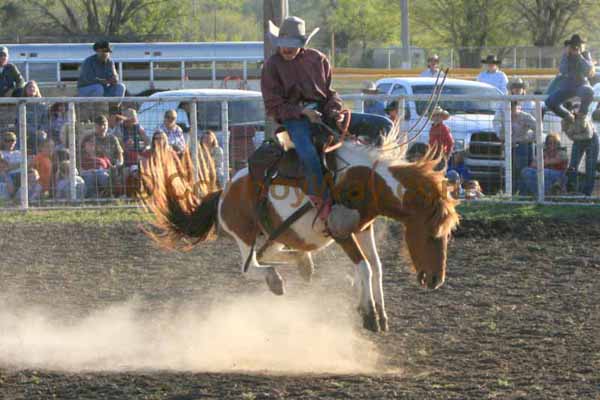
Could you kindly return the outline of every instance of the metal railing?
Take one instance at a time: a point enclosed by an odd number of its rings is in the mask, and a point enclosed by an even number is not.
[[[550,125],[558,123],[549,112],[543,115],[543,102],[546,96],[501,96],[442,95],[440,99],[442,106],[453,101],[465,101],[492,102],[494,115],[488,113],[487,117],[466,113],[462,115],[453,115],[448,122],[451,126],[454,119],[462,118],[464,125],[455,125],[454,132],[456,142],[463,140],[463,148],[459,151],[465,154],[465,166],[469,162],[471,136],[476,132],[498,133],[495,122],[501,121],[504,128],[504,142],[494,139],[496,144],[503,146],[503,156],[487,159],[476,159],[477,163],[485,167],[487,163],[496,167],[503,184],[498,194],[486,198],[501,201],[533,201],[544,204],[558,201],[564,204],[581,200],[600,200],[596,197],[569,196],[563,195],[549,196],[545,193],[544,174],[544,137],[551,130],[559,129]],[[219,102],[223,149],[225,164],[225,179],[229,181],[231,166],[229,150],[231,137],[230,102],[261,101],[261,99],[224,96],[192,97],[163,98],[129,97],[120,99],[110,98],[90,98],[70,97],[48,98],[0,98],[0,105],[12,105],[17,107],[19,139],[21,153],[20,174],[20,189],[19,207],[27,210],[31,205],[28,198],[29,191],[28,184],[27,107],[37,103],[67,103],[66,121],[70,159],[69,179],[70,187],[70,198],[67,205],[76,205],[87,202],[77,197],[75,187],[77,175],[77,108],[86,104],[114,102],[133,104],[170,102],[189,103],[189,147],[194,155],[199,146],[198,139],[204,121],[199,121],[197,110],[206,103]],[[510,108],[510,102],[531,100],[535,102],[535,152],[537,184],[537,192],[535,197],[524,198],[513,192],[515,178],[512,173],[513,161],[512,156],[513,148],[511,128],[512,124]],[[414,124],[419,116],[416,102],[426,102],[430,95],[410,95],[395,97],[384,95],[373,95],[357,94],[343,96],[344,100],[351,104],[356,112],[364,110],[365,101],[379,100],[381,101],[398,100],[400,117],[403,122],[403,130]],[[408,146],[427,143],[429,127],[427,119],[423,118],[421,123],[426,124],[421,135]],[[193,157],[195,173],[197,175],[196,157]],[[419,125],[409,135],[419,130]],[[481,120],[486,120],[485,125],[481,125]],[[92,200],[101,203],[98,198]],[[600,100],[597,96],[594,101]]]

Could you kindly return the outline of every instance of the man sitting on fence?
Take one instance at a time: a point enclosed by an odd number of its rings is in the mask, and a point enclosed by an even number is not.
[[[9,96],[17,97],[21,96],[25,82],[21,74],[16,66],[8,62],[9,58],[9,52],[7,47],[2,46],[0,49],[0,97],[11,97]]]
[[[79,79],[77,84],[79,96],[84,97],[122,97],[125,92],[125,86],[117,81],[119,77],[116,70],[114,62],[110,57],[111,49],[109,42],[105,41],[99,41],[94,44],[93,49],[97,53],[87,58],[81,66]]]

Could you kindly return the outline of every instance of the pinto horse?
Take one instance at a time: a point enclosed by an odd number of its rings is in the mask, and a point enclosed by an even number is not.
[[[410,163],[403,160],[405,149],[398,145],[398,126],[376,146],[362,143],[354,139],[346,139],[336,153],[339,163],[347,166],[334,179],[333,192],[345,199],[344,204],[360,213],[358,228],[346,239],[336,240],[353,263],[358,284],[359,308],[365,328],[375,331],[388,330],[388,318],[385,311],[382,281],[382,264],[378,255],[374,233],[374,219],[381,215],[402,222],[405,227],[405,239],[418,283],[428,289],[435,289],[445,283],[447,248],[451,231],[458,225],[459,217],[455,209],[456,201],[448,195],[444,173],[435,169],[440,160],[432,150],[419,161]],[[240,170],[222,190],[216,187],[216,180],[204,149],[199,150],[200,168],[200,180],[195,183],[189,170],[192,162],[180,162],[171,150],[158,149],[157,153],[142,167],[142,202],[154,215],[155,230],[151,235],[157,242],[171,248],[190,247],[213,237],[217,224],[235,239],[241,252],[242,268],[250,261],[250,270],[263,274],[270,289],[276,294],[284,294],[284,281],[276,267],[277,262],[291,262],[297,265],[302,276],[309,281],[314,269],[311,253],[323,249],[335,241],[325,233],[325,226],[316,216],[316,209],[311,209],[295,222],[258,256],[253,245],[258,234],[266,232],[256,213],[258,197],[255,184],[246,169]],[[267,215],[275,227],[308,201],[299,188],[292,188],[274,183],[268,193]]]

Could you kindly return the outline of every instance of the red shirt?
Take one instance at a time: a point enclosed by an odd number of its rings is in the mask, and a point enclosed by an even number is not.
[[[429,145],[432,146],[436,144],[442,148],[445,155],[449,156],[453,150],[454,142],[452,135],[448,127],[442,123],[432,125],[429,134]]]
[[[112,167],[111,163],[108,157],[91,157],[85,153],[81,160],[81,170],[108,169]]]

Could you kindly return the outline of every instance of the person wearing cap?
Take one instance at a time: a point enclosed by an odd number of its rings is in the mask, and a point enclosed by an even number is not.
[[[444,110],[438,105],[433,111],[431,117],[432,123],[429,134],[429,146],[438,146],[439,149],[443,154],[446,161],[449,159],[454,147],[454,141],[450,130],[447,125],[445,125],[443,121],[448,120],[450,116],[448,112]]]
[[[132,108],[124,110],[123,115],[125,119],[122,126],[122,137],[125,153],[125,166],[129,167],[137,164],[140,157],[146,146],[150,144],[144,128],[140,124],[136,110]]]
[[[477,77],[477,81],[489,84],[497,88],[503,93],[501,94],[507,94],[507,89],[508,79],[505,73],[499,69],[499,65],[501,64],[501,60],[497,59],[495,55],[488,55],[486,58],[481,60],[481,63],[485,65],[486,69],[480,73]]]
[[[385,105],[383,101],[372,99],[364,100],[364,112],[366,113],[379,115],[386,116]],[[365,81],[362,93],[368,95],[376,95],[380,94],[377,89],[375,83],[369,81]]]
[[[25,84],[25,81],[22,76],[17,67],[9,62],[9,52],[8,48],[4,46],[0,46],[0,97],[19,97]]]
[[[521,78],[516,78],[518,79],[511,80],[508,86],[509,94],[512,95],[522,96],[527,94],[527,85],[525,81]],[[521,110],[530,114],[535,114],[535,102],[532,100],[527,100],[525,101],[520,101]]]
[[[94,44],[93,50],[97,53],[85,59],[80,68],[80,74],[77,85],[78,89],[78,93],[80,97],[122,97],[125,93],[125,86],[117,81],[119,78],[116,70],[114,61],[110,58],[110,53],[113,51],[108,41],[99,41]]]
[[[436,54],[431,55],[428,59],[427,69],[422,72],[421,72],[420,76],[423,77],[432,77],[436,78],[438,75],[440,71],[439,64],[439,56]]]
[[[593,89],[590,85],[588,78],[594,74],[594,65],[589,52],[585,50],[585,42],[578,34],[574,34],[570,39],[564,42],[565,49],[560,62],[559,70],[559,74],[548,89],[549,96],[546,100],[546,104],[550,110],[560,117],[567,120],[572,123],[577,122],[578,126],[583,127],[587,119],[588,110],[593,98],[594,93]],[[579,97],[581,101],[579,112],[575,115],[564,107],[563,103],[572,97]]]
[[[89,135],[88,138],[94,141],[96,154],[99,157],[104,157],[108,158],[113,166],[122,166],[124,161],[123,154],[123,150],[118,138],[113,135],[108,133],[108,121],[106,117],[102,115],[95,117],[95,130],[93,135]]]

